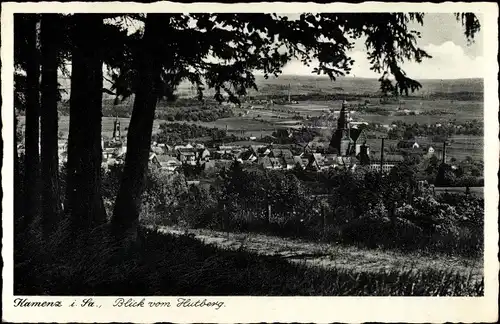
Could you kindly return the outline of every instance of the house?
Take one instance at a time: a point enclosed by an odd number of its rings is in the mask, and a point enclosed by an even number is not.
[[[250,144],[249,149],[254,155],[259,156],[260,150],[266,146],[259,145],[261,146],[257,145],[251,145]]]
[[[207,161],[210,159],[211,153],[208,149],[204,148],[200,148],[202,149],[198,149],[197,153],[196,158],[201,161]]]
[[[162,171],[166,171],[172,173],[176,171],[182,164],[175,156],[169,155],[157,155],[155,154],[152,158],[151,160],[153,164],[160,168]]]
[[[238,149],[239,147],[227,145],[220,145],[218,148],[219,151],[222,151],[229,152],[235,149]]]
[[[254,152],[253,150],[249,149],[249,150],[241,152],[237,158],[243,162],[247,161],[252,162],[256,161],[258,158],[258,157]]]
[[[162,147],[156,146],[152,146],[151,148],[151,152],[153,152],[156,154],[162,155],[161,154],[165,153],[164,149]]]
[[[397,148],[402,149],[419,149],[420,147],[419,143],[414,140],[402,140],[398,142],[397,147]]]
[[[294,163],[294,167],[298,167],[302,169],[304,169],[305,165],[308,165],[306,164],[308,163],[304,164],[304,160],[300,157],[302,156],[294,156],[293,159]]]
[[[323,161],[324,165],[324,168],[336,168],[338,165],[338,160],[339,156],[336,154],[325,154],[324,157]]]
[[[290,149],[271,149],[269,156],[275,158],[293,158],[293,155]]]
[[[178,149],[177,150],[177,159],[183,164],[195,165],[197,160],[196,155],[196,151],[191,148],[180,148]]]
[[[272,169],[278,170],[283,168],[282,159],[280,158],[275,158],[271,157],[269,158],[272,166]]]
[[[265,147],[264,148],[260,148],[259,151],[258,155],[261,156],[270,156],[268,155],[272,152],[271,151],[269,148]]]
[[[300,156],[302,163],[304,168],[307,168],[312,157],[312,153],[302,153]]]
[[[293,156],[291,157],[283,157],[283,163],[284,169],[289,170],[293,169],[295,167],[296,163],[293,157]]]
[[[232,159],[218,159],[220,160],[215,160],[214,166],[215,168],[224,169],[222,168],[228,169],[231,167],[234,162],[234,160]]]
[[[207,161],[203,163],[202,164],[203,169],[206,170],[212,169],[216,167],[216,161],[214,160],[209,160],[211,161]]]
[[[269,157],[265,156],[266,157],[259,157],[258,162],[258,164],[262,166],[265,169],[273,169],[273,166]]]
[[[242,148],[236,148],[232,150],[228,152],[228,151],[225,152],[230,153],[231,153],[235,159],[237,157],[244,151]]]
[[[105,147],[102,152],[103,154],[103,160],[107,160],[113,157],[113,156],[115,152],[115,148],[111,147]]]
[[[328,148],[330,144],[329,142],[325,142],[321,137],[314,137],[313,139],[304,146],[304,152],[315,152],[318,150],[323,150]]]
[[[324,158],[322,154],[318,153],[314,153],[310,155],[310,159],[308,164],[307,167],[314,170],[319,171],[321,171],[324,165]]]
[[[382,165],[382,171],[386,173],[387,173],[395,166],[401,164],[404,160],[403,156],[396,154],[387,154],[389,155],[384,155]],[[381,169],[380,152],[379,154],[370,156],[370,160],[369,169],[375,171],[380,171]]]

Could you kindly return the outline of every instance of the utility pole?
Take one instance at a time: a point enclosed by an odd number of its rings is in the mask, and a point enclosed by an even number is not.
[[[289,83],[288,94],[288,102],[291,103],[291,83]]]

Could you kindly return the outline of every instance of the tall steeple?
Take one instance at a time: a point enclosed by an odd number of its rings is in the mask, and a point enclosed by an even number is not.
[[[342,130],[347,130],[349,127],[347,115],[345,108],[346,108],[346,103],[344,100],[342,103],[342,108],[341,108],[339,117],[338,122],[337,129]]]
[[[346,108],[347,104],[345,100],[342,103],[342,107],[340,113],[340,117],[339,115],[337,130],[340,130],[342,135],[341,134],[341,138],[350,138],[350,120],[349,122],[348,112],[346,112]]]
[[[121,139],[120,122],[117,116],[115,116],[113,132],[113,140],[118,141]]]
[[[350,125],[346,110],[346,105],[347,107],[346,101],[342,101],[342,106],[339,117],[337,123],[337,128],[333,135],[330,143],[330,147],[334,149],[342,156],[344,156],[348,154],[351,148],[351,143],[352,141],[350,137]]]

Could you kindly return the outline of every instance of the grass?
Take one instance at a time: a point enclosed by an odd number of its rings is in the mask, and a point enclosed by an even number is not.
[[[362,248],[352,245],[344,245],[333,243],[313,242],[302,239],[294,239],[263,234],[251,233],[245,233],[223,232],[206,229],[188,229],[189,233],[206,244],[213,244],[220,248],[241,249],[262,255],[273,256],[280,256],[297,263],[304,263],[329,269],[342,269],[357,272],[367,272],[376,273],[387,269],[402,271],[409,268],[411,269],[425,271],[430,268],[437,270],[453,270],[464,275],[471,273],[474,278],[479,278],[482,274],[482,258],[468,258],[460,256],[449,256],[437,253],[425,253],[421,251],[403,252],[385,249],[370,249]],[[186,233],[185,229],[163,226],[158,228],[162,233],[176,234]]]
[[[410,269],[403,271],[380,271],[376,273],[357,272],[343,269],[324,269],[291,263],[281,257],[260,255],[240,250],[223,249],[204,244],[187,235],[177,236],[162,234],[155,230],[143,229],[140,235],[141,244],[127,248],[111,240],[106,240],[105,230],[96,231],[90,240],[83,241],[79,238],[72,240],[61,231],[45,242],[16,235],[14,280],[16,295],[130,295],[210,295],[309,296],[411,296],[482,296],[484,289],[483,280],[477,281],[456,272],[429,269],[425,271]]]

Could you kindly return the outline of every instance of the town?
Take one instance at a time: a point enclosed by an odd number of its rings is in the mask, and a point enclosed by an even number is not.
[[[204,170],[218,169],[228,166],[235,161],[241,162],[243,166],[258,166],[264,169],[281,170],[291,170],[295,168],[319,172],[338,169],[347,169],[355,171],[357,166],[367,166],[370,170],[388,172],[395,166],[403,162],[405,156],[416,156],[427,159],[433,156],[444,162],[443,149],[439,149],[429,145],[419,143],[419,139],[411,140],[401,140],[397,145],[397,150],[393,152],[385,152],[383,145],[384,138],[381,139],[381,147],[371,149],[366,143],[366,133],[364,129],[365,124],[355,122],[350,118],[344,101],[337,122],[337,126],[329,142],[319,141],[317,137],[307,143],[295,144],[260,144],[238,145],[222,144],[208,148],[204,143],[185,142],[174,145],[163,143],[152,142],[149,160],[151,165],[168,174],[173,174],[179,172],[182,166],[196,166]],[[110,140],[101,140],[103,154],[102,165],[105,170],[110,166],[123,164],[126,152],[126,138],[122,135],[120,121],[116,117],[113,123],[113,134]],[[59,163],[65,163],[67,155],[67,142],[59,139]],[[285,136],[291,137],[295,129],[283,129]],[[256,137],[247,139],[251,142]]]

